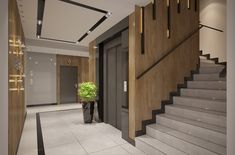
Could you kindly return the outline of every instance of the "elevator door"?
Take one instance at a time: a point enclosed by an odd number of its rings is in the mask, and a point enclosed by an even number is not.
[[[60,69],[60,103],[77,103],[77,91],[78,71],[77,67],[65,66],[61,66]]]
[[[105,103],[106,115],[105,113],[106,119],[105,117],[106,122],[110,124],[119,129],[121,129],[121,110],[122,106],[126,106],[127,102],[127,62],[128,60],[127,55],[128,57],[127,52],[122,49],[121,45],[120,38],[114,40],[107,43],[104,48],[106,62],[104,66],[106,71],[105,72],[105,81],[106,85],[105,96],[106,96]]]

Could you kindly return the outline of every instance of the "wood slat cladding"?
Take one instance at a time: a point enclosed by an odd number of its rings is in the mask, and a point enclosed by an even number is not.
[[[142,121],[152,119],[152,110],[160,109],[161,101],[169,99],[169,92],[177,90],[177,84],[183,83],[184,77],[189,75],[191,70],[195,69],[198,62],[199,50],[199,33],[196,34],[177,49],[159,64],[139,80],[134,80],[134,76],[136,77],[146,70],[150,66],[164,55],[167,51],[180,42],[193,31],[198,28],[199,20],[199,12],[192,9],[187,9],[187,0],[180,0],[180,14],[178,13],[178,9],[177,1],[170,0],[171,31],[170,33],[171,37],[167,38],[168,21],[167,12],[167,0],[158,0],[156,3],[156,20],[152,20],[152,5],[150,4],[145,7],[145,39],[145,55],[141,54],[141,49],[140,20],[141,8],[136,5],[135,13],[135,17],[130,16],[130,23],[129,27],[130,31],[129,46],[129,72],[131,73],[129,77],[129,123],[129,134],[130,138],[134,139],[136,131],[142,130]],[[194,7],[194,2],[190,7]]]
[[[80,83],[89,81],[89,69],[88,58],[84,57],[73,56],[61,55],[57,55],[57,103],[60,104],[60,96],[61,98],[60,91],[60,67],[63,66],[76,66],[78,69],[78,84]],[[77,98],[77,102],[81,101],[80,100],[78,95]]]
[[[22,132],[25,118],[26,110],[24,98],[25,94],[24,89],[24,76],[23,78],[24,70],[24,54],[23,50],[24,36],[23,32],[19,13],[16,0],[9,0],[9,50],[8,63],[9,69],[8,67],[9,79],[9,112],[8,135],[8,147],[9,155],[16,155],[17,153],[18,146],[20,141],[21,133]]]
[[[89,45],[89,81],[96,83],[96,50],[95,45],[96,47],[96,41],[92,41]]]

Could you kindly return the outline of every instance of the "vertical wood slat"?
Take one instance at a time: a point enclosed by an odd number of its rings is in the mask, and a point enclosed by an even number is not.
[[[156,0],[153,0],[152,5],[152,12],[153,20],[156,20]]]
[[[177,0],[177,12],[180,13],[181,11],[181,0]]]
[[[144,7],[141,7],[141,54],[145,54],[145,11]]]
[[[170,5],[170,3],[171,5],[170,0],[167,0],[167,38],[169,39],[171,36],[171,14]]]

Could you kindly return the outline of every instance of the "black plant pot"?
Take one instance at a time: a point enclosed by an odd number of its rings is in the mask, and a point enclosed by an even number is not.
[[[82,103],[83,113],[84,123],[92,123],[94,111],[94,102],[84,102]]]

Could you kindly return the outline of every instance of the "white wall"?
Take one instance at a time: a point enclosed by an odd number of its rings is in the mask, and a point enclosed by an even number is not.
[[[212,59],[213,58],[218,57],[220,62],[226,61],[227,60],[226,55],[226,0],[200,0],[200,22],[203,24],[211,26],[220,29],[224,31],[223,33],[212,30],[205,28],[202,29],[200,33],[200,50],[203,50],[203,54],[211,54]]]
[[[8,155],[8,0],[1,0],[0,3],[0,155]]]
[[[227,49],[228,59],[227,64],[228,68],[227,73],[227,155],[235,155],[235,80],[234,82],[235,78],[235,29],[234,31],[235,25],[235,17],[234,19],[235,13],[235,1],[233,0],[228,0],[227,15],[228,13],[227,20],[227,31],[228,29],[227,38]]]
[[[26,79],[25,83],[26,93],[26,104],[29,105],[34,105],[45,104],[56,103],[56,56],[55,54],[51,54],[37,53],[27,52],[26,55],[25,59],[26,65],[25,63],[26,73]]]

